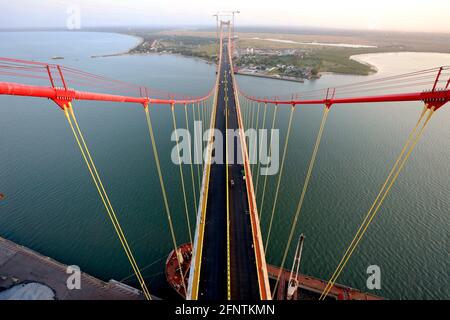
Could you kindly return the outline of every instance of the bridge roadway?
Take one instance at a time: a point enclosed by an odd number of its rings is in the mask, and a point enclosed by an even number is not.
[[[201,273],[200,274],[198,299],[212,300],[227,299],[229,292],[233,300],[243,299],[248,300],[256,300],[260,298],[256,265],[247,195],[243,173],[244,166],[229,158],[228,174],[226,164],[214,162],[211,166],[205,222]],[[238,126],[235,97],[233,87],[233,80],[230,74],[231,68],[228,56],[224,56],[220,70],[219,89],[217,107],[217,113],[215,127],[222,132],[224,139],[222,154],[224,158],[226,153],[225,128],[237,130]],[[229,155],[234,154],[235,157],[242,152],[239,138],[236,135],[234,143],[229,143]],[[229,217],[229,253],[227,243],[227,217]],[[228,253],[229,255],[230,279],[230,292],[228,288]],[[227,187],[228,191],[229,210],[227,214]],[[223,45],[223,52],[227,51],[227,44]],[[219,150],[215,150],[215,154],[219,156]]]

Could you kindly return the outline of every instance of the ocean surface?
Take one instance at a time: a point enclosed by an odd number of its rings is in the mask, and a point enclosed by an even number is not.
[[[76,264],[84,271],[105,280],[113,278],[134,285],[131,269],[109,221],[61,110],[51,102],[42,99],[2,96],[0,100],[0,192],[6,196],[0,203],[0,235],[67,264]],[[381,269],[381,290],[369,291],[391,299],[449,299],[450,199],[450,108],[444,106],[436,113],[422,139],[338,281],[366,292],[367,266],[378,265]],[[390,170],[422,108],[420,102],[334,106],[331,110],[297,230],[306,236],[301,268],[302,273],[325,279],[330,277]],[[165,283],[163,271],[165,259],[172,248],[171,240],[142,107],[136,105],[84,102],[74,102],[75,112],[118,217],[152,293],[166,297],[174,296]],[[140,39],[118,34],[71,32],[0,32],[0,56],[57,63],[162,90],[191,95],[202,95],[210,90],[215,78],[215,67],[199,60],[172,55],[125,55],[97,58],[90,57],[125,52]],[[320,120],[321,108],[317,106],[300,106],[296,111],[267,258],[268,263],[279,264],[300,192]],[[178,243],[189,241],[185,220],[178,168],[169,160],[173,144],[170,140],[171,127],[170,108],[157,105],[152,112]],[[450,64],[450,55],[428,53],[367,54],[358,58],[375,65],[380,72],[369,77],[379,77]],[[368,77],[326,74],[321,79],[303,84],[242,76],[237,78],[241,89],[251,95],[278,95],[364,80]],[[262,209],[262,231],[266,234],[277,177],[269,177],[265,205]],[[280,136],[284,138],[288,109],[281,109],[276,126],[281,128]],[[292,263],[293,247],[286,267]],[[63,56],[64,60],[50,60],[55,56]],[[268,124],[273,109],[269,105]],[[189,206],[193,209],[193,201],[190,195]],[[182,110],[176,110],[181,120]],[[196,217],[192,209],[191,222]],[[260,178],[259,197],[262,191]]]

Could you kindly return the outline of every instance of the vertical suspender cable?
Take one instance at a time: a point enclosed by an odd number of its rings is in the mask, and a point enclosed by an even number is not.
[[[193,162],[192,145],[190,141],[189,146],[190,162],[190,166],[192,185],[192,190],[194,201],[194,205],[195,213],[197,213],[197,208],[196,189],[194,179],[193,166]],[[185,118],[186,126],[187,130],[190,131],[189,128],[189,122],[188,117],[187,106],[185,103],[184,105]],[[193,134],[192,136],[191,134],[191,140],[192,138]]]
[[[258,140],[258,135],[259,117],[260,104],[258,101],[257,105],[257,109],[256,122],[254,128],[256,132],[256,140],[254,143],[253,156],[255,160],[256,162],[257,160],[257,163],[259,158],[257,154],[258,148],[257,150]],[[253,172],[256,163],[254,163],[253,166],[252,170]],[[256,192],[255,195],[256,197]],[[258,174],[257,172],[256,174]]]
[[[99,175],[90,153],[75,116],[71,103],[69,101],[68,106],[64,105],[64,112],[73,134],[86,164],[105,208],[122,245],[123,248],[136,276],[143,291],[144,295],[147,300],[151,300],[151,296],[137,264],[127,240],[124,234],[108,196]],[[71,117],[72,117],[75,127],[72,122]]]
[[[200,144],[201,152],[201,172],[203,176],[204,165],[203,152],[203,142],[204,144],[203,137],[204,130],[202,118],[201,113],[202,115],[200,104],[200,102],[197,102],[197,106],[198,120],[200,121],[201,127],[201,140]],[[199,176],[199,179],[201,179],[201,176]]]
[[[280,171],[278,175],[278,179],[276,188],[274,201],[270,220],[269,227],[266,239],[264,251],[267,252],[268,245],[271,233],[271,231],[274,215],[275,213],[281,180],[283,173],[284,165],[287,152],[288,144],[292,125],[292,121],[295,108],[295,106],[292,106],[291,109],[286,136],[283,150],[282,159],[280,169]]]
[[[181,161],[179,143],[179,139],[176,122],[175,107],[174,109],[175,105],[173,103],[171,106],[172,115],[172,119],[175,136],[177,149],[178,158],[179,162],[178,167],[179,165],[180,176],[182,188],[185,211],[187,225],[190,243],[192,243],[191,225],[190,224],[189,211],[187,201],[186,192],[185,187],[183,170]]]
[[[204,101],[201,102],[202,108],[202,116],[203,130],[204,132],[206,127],[207,129],[206,120],[206,112],[205,105]],[[206,147],[207,141],[204,141],[203,143],[204,147],[203,149],[207,148]],[[202,136],[204,133],[203,131]]]
[[[305,179],[300,197],[298,203],[294,218],[292,223],[291,228],[286,246],[283,256],[281,265],[277,277],[276,283],[274,289],[275,294],[281,275],[281,270],[283,270],[284,266],[290,246],[297,224],[298,219],[300,215],[305,196],[313,170],[317,154],[319,148],[329,111],[329,106],[325,106],[319,130],[314,147]]]
[[[196,155],[197,155],[199,151],[197,147],[198,147],[196,143],[195,132],[196,113],[195,110],[195,103],[192,103],[192,109],[193,121],[193,125],[194,141],[193,139],[194,147],[194,159],[196,159]],[[200,174],[200,170],[199,168],[200,164],[197,164],[196,166],[198,186],[198,193],[200,196],[201,190]]]
[[[246,128],[249,129],[250,127],[251,110],[252,103],[249,99],[247,102],[247,123]]]
[[[178,265],[180,270],[182,285],[184,289],[185,293],[187,292],[184,280],[184,276],[182,268],[178,251],[176,238],[171,217],[170,208],[169,209],[168,199],[163,179],[158,152],[157,149],[153,129],[150,114],[148,105],[144,107],[149,133],[151,139],[152,147],[157,169],[160,185],[163,197],[164,204],[170,230],[175,253],[176,253]]]
[[[269,149],[269,158],[271,162],[272,160],[272,147],[271,149],[273,137],[272,131],[273,133],[275,123],[278,105],[276,103],[274,106],[273,118],[272,120],[271,133]],[[265,194],[267,182],[267,176],[269,175],[265,175],[264,179],[263,188],[263,192],[261,200],[260,209],[260,221],[262,221],[262,215],[264,206]]]
[[[253,101],[252,100],[250,104],[251,108],[249,120],[249,128],[253,128],[254,111],[255,107],[255,102]]]
[[[246,105],[245,103],[246,109],[245,124],[245,128],[243,129],[247,130],[249,126],[249,125],[250,105],[249,107],[250,102],[247,98],[246,100]]]
[[[249,119],[250,120],[249,125],[249,129],[253,129],[254,128],[253,119],[254,121],[254,116],[255,102],[252,101],[251,104],[251,115]],[[251,159],[251,152],[254,150],[249,150],[249,147],[247,150],[249,154],[248,155],[249,159]],[[250,134],[248,137],[248,145],[250,142]]]
[[[204,113],[203,106],[202,102],[198,102],[197,105],[198,105],[199,115],[199,120],[201,121],[202,135],[202,143],[201,141],[202,146],[202,150],[204,150],[205,141],[203,140],[204,126]]]
[[[258,162],[256,176],[257,176],[256,181],[256,185],[255,194],[256,198],[258,194],[258,186],[260,174],[259,172],[260,170],[260,164],[261,162],[258,156]],[[267,103],[264,103],[264,111],[263,118],[262,129],[266,130],[265,129],[266,116],[267,108]],[[262,147],[262,143],[263,139],[261,139],[259,145],[259,154],[261,151]]]
[[[245,128],[246,118],[246,104],[247,100],[244,98],[243,97],[242,110],[243,124],[243,128],[245,132],[246,126]]]
[[[254,129],[255,127],[255,122],[254,124],[255,118],[255,112],[256,106],[256,102],[253,102],[252,105],[252,116],[250,126],[250,128]]]
[[[413,139],[414,135],[418,128],[420,123],[422,120],[424,115],[427,110],[427,106],[425,105],[421,114],[418,121],[417,121],[416,125],[410,133],[407,139],[388,176],[378,194],[374,202],[367,213],[365,217],[351,243],[345,252],[343,257],[339,263],[329,282],[325,288],[321,296],[327,291],[330,285],[332,279],[333,280],[342,264],[345,258],[350,251],[357,239],[359,234],[360,234],[368,220],[371,213],[382,194],[392,176],[397,168],[407,149]]]
[[[357,246],[364,235],[368,227],[379,210],[384,200],[394,184],[408,159],[417,144],[434,112],[434,107],[429,110],[426,104],[416,125],[408,137],[408,138],[394,165],[381,189],[359,228],[349,247],[347,249],[339,264],[321,295],[319,299],[324,300],[334,285]],[[427,111],[430,111],[418,133],[417,130]]]

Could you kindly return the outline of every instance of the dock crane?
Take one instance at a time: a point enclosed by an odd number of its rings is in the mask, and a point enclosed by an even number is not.
[[[296,249],[293,263],[292,267],[288,284],[287,295],[287,300],[292,300],[298,289],[299,284],[298,283],[298,275],[301,258],[305,236],[302,234],[300,234]],[[295,269],[295,274],[294,272]]]

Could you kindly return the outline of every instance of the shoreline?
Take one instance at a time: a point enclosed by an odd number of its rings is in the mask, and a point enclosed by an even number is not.
[[[234,73],[237,75],[239,75],[253,77],[270,79],[275,80],[289,81],[291,82],[304,83],[306,79],[307,80],[311,80],[312,79],[293,78],[287,78],[272,76],[271,75],[257,74],[248,73],[240,72],[239,71]]]
[[[102,58],[122,56],[131,55],[143,56],[158,55],[170,55],[182,57],[187,58],[189,58],[209,64],[210,65],[215,63],[205,58],[203,58],[194,56],[184,55],[179,53],[163,52],[159,52],[137,53],[133,53],[132,51],[139,47],[141,45],[145,42],[145,39],[141,37],[127,34],[117,33],[116,34],[124,35],[137,38],[140,41],[136,45],[130,48],[126,51],[109,54],[105,54],[93,55],[89,57],[92,58]]]
[[[163,52],[133,53],[132,51],[141,45],[146,41],[143,37],[131,34],[118,32],[87,31],[90,32],[94,32],[115,34],[132,37],[137,39],[137,43],[131,47],[124,51],[108,54],[91,55],[91,58],[99,58],[132,55],[172,55],[196,60],[211,65],[215,64],[214,61],[204,58],[190,55],[186,55],[179,53]],[[379,66],[365,59],[366,56],[390,54],[413,53],[433,53],[447,55],[450,53],[430,51],[422,51],[418,52],[414,51],[386,51],[384,52],[374,52],[355,54],[348,57],[349,59],[370,67],[373,71],[363,76],[370,76],[381,72],[380,66]],[[324,72],[319,72],[319,77],[316,79],[287,79],[263,75],[257,75],[242,73],[237,73],[244,76],[251,76],[277,80],[287,81],[300,83],[313,80],[318,80],[321,76],[328,75],[338,75],[359,76],[359,74],[331,72],[326,71]]]
[[[151,55],[172,55],[196,60],[211,65],[215,64],[215,62],[205,58],[181,54],[182,53],[162,52],[135,53],[131,52],[142,45],[145,41],[143,37],[126,33],[114,32],[107,32],[115,34],[122,35],[136,38],[138,41],[134,46],[125,51],[109,54],[92,55],[91,58],[103,58],[130,55],[140,55],[144,56]],[[348,57],[349,60],[352,60],[369,67],[373,71],[366,75],[362,75],[366,77],[374,75],[381,72],[380,66],[378,66],[364,59],[365,56],[388,54],[411,53],[425,53],[448,54],[447,53],[428,51],[419,52],[411,51],[386,51],[384,52],[374,52],[355,54]],[[313,79],[293,79],[270,76],[271,75],[259,75],[243,73],[236,73],[240,75],[256,77],[269,79],[302,83],[313,80],[319,80],[322,76],[331,75],[361,76],[358,74],[333,72],[324,71],[326,72],[319,72],[318,77]]]
[[[375,65],[363,59],[365,58],[361,57],[364,56],[375,54],[382,54],[391,53],[389,52],[381,52],[379,53],[368,53],[352,55],[349,58],[349,59],[365,65],[369,67],[374,71],[367,75],[371,75],[375,74],[379,72],[379,65],[378,67]]]
[[[131,51],[143,44],[145,41],[145,39],[141,37],[133,35],[122,33],[113,33],[111,34],[116,34],[123,35],[135,38],[138,40],[138,43],[133,46],[126,51],[109,54],[103,54],[93,55],[89,57],[91,58],[101,58],[108,57],[121,56],[125,55],[132,54]]]
[[[157,54],[158,55],[171,55],[194,59],[195,60],[207,63],[207,64],[212,65],[216,63],[208,59],[194,56],[190,55],[186,55],[178,53],[164,52],[133,53],[132,51],[141,46],[146,40],[142,37],[126,33],[111,32],[113,33],[137,38],[139,41],[137,44],[130,48],[126,51],[110,54],[96,55],[92,55],[91,58],[102,58],[119,56],[132,55],[140,55],[144,56]],[[347,73],[325,72],[319,72],[318,76],[314,79],[292,78],[281,78],[273,76],[267,75],[259,75],[243,73],[236,73],[245,76],[251,76],[270,79],[277,80],[281,80],[300,83],[303,83],[308,80],[318,80],[323,75],[329,74],[342,75],[357,75],[355,74]],[[352,58],[355,56],[364,55],[362,54],[358,54],[349,57],[349,60],[354,60],[362,64],[366,65],[370,67],[375,71],[370,73],[365,76],[368,76],[377,73],[378,71],[377,67],[367,63]]]
[[[372,61],[373,58],[378,57],[383,55],[387,56],[388,55],[396,56],[405,55],[421,55],[419,54],[428,55],[433,55],[445,57],[450,57],[450,53],[437,52],[429,51],[390,51],[388,52],[378,52],[358,54],[350,56],[350,60],[351,59],[360,63],[365,64],[376,70],[376,73],[384,74],[385,73],[390,73],[381,65],[376,63],[376,61]],[[431,68],[441,66],[441,65],[431,65],[424,64],[423,68]],[[449,63],[443,63],[446,65]]]
[[[145,39],[140,36],[128,33],[125,31],[114,31],[92,30],[80,30],[76,31],[58,30],[0,30],[1,33],[18,32],[33,32],[37,33],[42,32],[68,32],[91,33],[101,33],[114,34],[136,38],[139,41],[134,45],[124,51],[115,53],[90,55],[90,58],[98,58],[131,55],[139,54],[140,55],[150,55],[155,53],[132,53],[131,51],[144,43]],[[376,65],[367,61],[362,57],[369,55],[391,54],[410,53],[427,53],[447,55],[450,53],[443,51],[436,50],[426,51],[418,51],[411,50],[407,51],[381,51],[365,53],[360,53],[349,56],[348,59],[352,60],[370,67],[374,71],[364,76],[374,75],[381,72],[380,68]],[[192,58],[210,64],[214,64],[214,62],[204,58],[176,53],[164,52],[166,53],[156,53],[157,54],[178,55],[187,58]],[[358,76],[360,74],[332,72],[327,71],[323,72],[319,72],[319,76],[328,75],[341,75]],[[289,81],[289,79],[279,79],[280,80],[285,80]],[[53,59],[51,56],[49,59]],[[279,80],[276,78],[271,78],[275,79]]]

